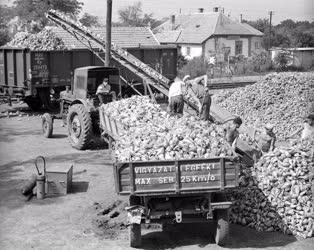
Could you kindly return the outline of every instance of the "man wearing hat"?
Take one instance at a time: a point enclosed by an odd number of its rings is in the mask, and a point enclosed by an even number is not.
[[[110,85],[109,84],[109,80],[106,76],[103,80],[103,82],[99,85],[97,89],[96,94],[97,95],[100,102],[100,104],[104,104],[105,102],[105,96],[109,94],[111,89]]]
[[[261,130],[256,130],[254,131],[253,140],[257,142],[257,144],[260,149],[262,153],[266,153],[270,151],[273,151],[275,148],[276,137],[273,131],[274,125],[267,123],[264,128],[264,129],[257,140],[255,140],[255,133]]]

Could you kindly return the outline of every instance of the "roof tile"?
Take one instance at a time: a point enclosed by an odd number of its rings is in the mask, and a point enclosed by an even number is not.
[[[223,14],[216,12],[209,13],[198,13],[187,15],[177,15],[175,18],[175,24],[173,28],[170,19],[153,30],[161,43],[174,43],[174,39],[178,43],[188,43],[201,44],[210,37],[216,35],[240,35],[257,36],[261,36],[264,34],[251,26],[247,24],[237,22],[232,20]]]
[[[158,41],[153,34],[149,28],[143,27],[112,27],[112,42],[123,48],[135,48],[141,46],[155,46],[160,45]],[[59,37],[64,42],[65,46],[71,49],[82,49],[87,48],[83,44],[66,31],[61,28],[57,27],[53,27],[52,30],[58,38]],[[102,28],[92,28],[91,31],[104,37],[106,36],[106,27]],[[92,42],[91,45],[95,48],[100,47],[96,43]]]

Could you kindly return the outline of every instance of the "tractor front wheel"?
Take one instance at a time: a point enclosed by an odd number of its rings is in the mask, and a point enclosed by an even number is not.
[[[83,150],[87,148],[91,140],[92,134],[92,122],[90,114],[85,108],[84,105],[80,104],[75,104],[69,108],[67,119],[68,133],[68,137],[72,146],[73,147],[80,150]]]
[[[42,125],[43,133],[46,138],[51,138],[53,133],[53,117],[48,113],[44,113],[42,117]]]

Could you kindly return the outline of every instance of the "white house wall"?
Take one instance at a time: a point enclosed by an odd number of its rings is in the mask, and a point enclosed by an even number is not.
[[[262,47],[262,37],[252,37],[251,40],[251,52],[254,53],[258,54],[259,53],[265,50]],[[256,46],[257,44],[257,48]]]
[[[200,45],[180,45],[181,49],[181,53],[183,56],[189,58],[187,59],[191,59],[195,57],[198,57],[202,56],[202,46]],[[188,56],[188,46],[190,49],[190,53]]]
[[[218,37],[220,38],[216,38],[217,42],[217,45],[216,45],[215,38],[211,38],[206,41],[205,46],[205,56],[208,57],[211,53],[215,53],[215,52],[217,48],[217,52],[222,51],[223,46],[224,47],[229,47],[230,49],[230,56],[235,56],[235,41],[239,41],[238,40],[242,41],[243,45],[242,50],[242,54],[246,57],[250,56],[249,53],[249,48],[251,48],[251,56],[253,52],[259,53],[259,52],[263,51],[263,49],[261,45],[262,38],[260,37],[252,37],[251,40],[251,46],[249,46],[249,38],[228,39],[224,37]],[[256,49],[255,43],[257,43],[257,47]]]

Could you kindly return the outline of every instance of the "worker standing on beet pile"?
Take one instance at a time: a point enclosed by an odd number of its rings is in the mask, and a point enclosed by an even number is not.
[[[270,151],[273,151],[275,148],[276,137],[274,132],[273,131],[274,125],[268,123],[267,125],[266,123],[265,129],[262,131],[261,131],[257,129],[254,131],[253,140],[258,143],[257,144],[262,154],[266,153]],[[261,132],[261,133],[258,139],[256,140],[255,136],[257,131]]]
[[[170,115],[178,115],[180,118],[183,114],[184,103],[183,96],[183,88],[185,85],[184,81],[183,81],[179,78],[177,76],[171,84],[169,90],[169,105]]]
[[[199,77],[192,79],[190,79],[190,75],[186,75],[183,79],[183,80],[186,84],[187,87],[190,88],[193,93],[196,97],[198,102],[200,117],[204,120],[213,120],[210,116],[210,108],[212,100],[211,99],[212,94],[210,93],[208,83],[208,79],[207,75],[203,75]]]

